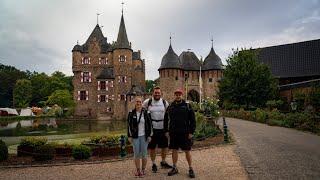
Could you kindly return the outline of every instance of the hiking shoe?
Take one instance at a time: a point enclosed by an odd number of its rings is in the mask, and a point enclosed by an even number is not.
[[[161,162],[160,164],[162,168],[166,169],[170,169],[173,167],[166,162]]]
[[[157,168],[156,164],[153,164],[152,167],[152,172],[155,173],[157,172]]]
[[[189,169],[189,177],[191,178],[195,178],[195,175],[193,169]]]
[[[172,176],[178,173],[178,169],[177,168],[173,168],[168,172],[168,176]]]

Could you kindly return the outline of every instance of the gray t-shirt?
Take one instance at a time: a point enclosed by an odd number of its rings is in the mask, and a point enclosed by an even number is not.
[[[165,106],[164,106],[162,98],[161,98],[157,101],[153,98],[152,97],[152,101],[149,107],[148,106],[149,99],[146,99],[143,103],[143,107],[147,108],[151,115],[152,123],[154,129],[163,129],[164,127],[164,126],[163,122],[166,109],[169,105],[169,104],[166,100],[165,103],[166,103]]]

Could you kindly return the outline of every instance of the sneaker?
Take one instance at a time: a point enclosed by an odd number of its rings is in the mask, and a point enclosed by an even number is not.
[[[166,169],[170,169],[173,167],[166,162],[161,162],[160,164],[162,168]]]
[[[141,174],[140,170],[137,170],[135,174],[136,179],[137,178],[141,176]]]
[[[168,172],[168,176],[172,176],[178,173],[178,169],[177,168],[173,168]]]
[[[158,165],[154,164],[152,166],[152,172],[155,173],[157,172],[157,166]]]
[[[189,177],[191,178],[195,178],[195,175],[193,169],[189,169]]]

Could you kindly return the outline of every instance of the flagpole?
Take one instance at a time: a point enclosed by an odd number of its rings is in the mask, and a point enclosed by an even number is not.
[[[200,109],[201,111],[202,103],[202,77],[201,72],[202,62],[202,58],[201,56],[200,62],[200,66],[199,81],[199,90],[200,94],[199,92],[200,96],[200,102],[199,107],[200,105]]]

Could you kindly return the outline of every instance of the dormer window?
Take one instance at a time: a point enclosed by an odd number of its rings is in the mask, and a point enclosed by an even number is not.
[[[125,62],[126,60],[126,56],[122,55],[120,55],[119,58],[119,62]]]

